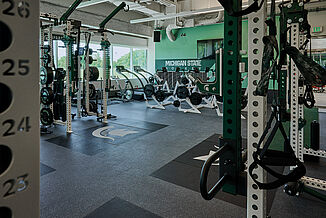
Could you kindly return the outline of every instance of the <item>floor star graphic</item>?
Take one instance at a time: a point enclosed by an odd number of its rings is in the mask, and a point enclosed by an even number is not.
[[[215,153],[216,153],[216,151],[210,150],[208,155],[198,156],[200,157],[195,157],[194,160],[196,160],[205,161]],[[219,159],[218,159],[211,165],[216,166],[220,165],[219,164]],[[213,147],[217,148],[219,147],[215,146]]]

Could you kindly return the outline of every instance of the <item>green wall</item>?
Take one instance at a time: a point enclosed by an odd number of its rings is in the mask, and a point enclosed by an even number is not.
[[[224,23],[210,25],[194,27],[190,28],[185,28],[174,30],[176,37],[176,41],[171,42],[166,35],[166,30],[161,31],[162,38],[160,43],[155,43],[155,51],[156,59],[197,59],[197,40],[224,39]],[[243,50],[248,50],[248,23],[246,19],[243,23],[242,46]]]

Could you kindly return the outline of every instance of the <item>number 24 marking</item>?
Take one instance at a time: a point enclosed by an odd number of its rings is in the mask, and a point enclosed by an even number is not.
[[[21,131],[29,132],[29,129],[32,127],[29,125],[30,117],[24,117],[19,123],[18,127],[17,128],[17,132],[23,132]],[[3,135],[3,137],[14,135],[15,135],[15,131],[13,131],[13,129],[15,125],[15,121],[11,119],[7,119],[9,120],[5,120],[2,124],[4,127],[7,123],[9,126],[9,127],[5,132]]]

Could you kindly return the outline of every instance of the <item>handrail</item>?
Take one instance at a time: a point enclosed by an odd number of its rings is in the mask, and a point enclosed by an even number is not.
[[[127,69],[126,69],[122,66],[118,66],[116,67],[117,71],[123,72],[121,71],[129,73],[135,76],[139,81],[140,82],[143,89],[144,91],[145,87],[142,81],[139,76],[135,73]]]

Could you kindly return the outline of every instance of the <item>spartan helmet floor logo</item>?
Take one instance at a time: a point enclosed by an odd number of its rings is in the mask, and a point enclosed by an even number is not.
[[[138,131],[134,131],[126,129],[121,128],[116,128],[113,126],[106,126],[108,127],[103,127],[98,129],[94,131],[93,131],[92,135],[99,138],[109,139],[113,141],[115,140],[114,136],[123,137],[124,137],[127,135],[134,134],[138,133]]]

